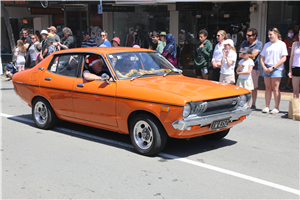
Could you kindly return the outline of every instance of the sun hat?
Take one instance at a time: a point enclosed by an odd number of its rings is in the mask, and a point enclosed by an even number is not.
[[[134,45],[133,48],[140,48],[140,46],[138,45]]]
[[[160,36],[166,36],[166,32],[162,32],[161,31]]]
[[[226,45],[224,44],[228,44],[232,47],[234,47],[234,43],[232,39],[229,39],[225,40],[223,44]]]
[[[117,42],[119,46],[120,44],[120,39],[117,37],[115,37],[111,40]]]
[[[48,31],[46,30],[42,30],[40,34],[42,34],[40,35],[44,34],[48,35]]]
[[[243,49],[238,52],[243,53],[247,53],[252,54],[252,50],[248,47],[244,47]]]
[[[53,37],[55,36],[51,33],[48,33],[48,37]]]

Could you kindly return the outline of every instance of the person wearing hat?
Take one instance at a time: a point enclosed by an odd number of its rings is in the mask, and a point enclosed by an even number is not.
[[[118,37],[114,37],[111,42],[113,47],[117,47],[120,46],[120,39]]]
[[[56,51],[56,47],[53,45],[54,41],[54,37],[52,37],[48,36],[46,42],[47,40],[48,47],[48,51],[47,56]]]
[[[156,51],[157,49],[159,53],[162,53],[166,45],[167,44],[159,40],[159,38],[160,36],[158,32],[154,31],[153,30],[152,37],[152,41],[153,39],[157,40],[158,45],[157,46]]]
[[[83,32],[82,30],[82,36],[83,38],[82,45],[80,46],[85,47],[97,47],[97,44],[93,38],[91,38],[88,31],[84,30]]]
[[[60,38],[57,34],[56,35],[57,31],[56,27],[52,26],[51,26],[47,28],[49,31],[49,35],[51,33],[52,34],[54,38],[54,42],[53,45],[59,50],[60,50],[59,47]]]
[[[160,35],[160,39],[162,43],[163,41],[166,45],[166,32],[161,32]]]
[[[244,59],[242,59],[240,60],[238,64],[239,64],[237,69],[236,71],[239,76],[236,85],[242,87],[251,91],[254,89],[254,86],[251,74],[254,66],[255,66],[254,62],[250,57],[252,53],[252,49],[248,47],[244,47],[244,48],[240,50],[240,57]],[[249,103],[250,105],[250,100]]]
[[[102,74],[105,73],[110,74],[107,70],[103,69],[104,62],[103,59],[98,56],[92,55],[88,57],[89,68],[83,71],[83,78],[88,81],[98,80],[102,80],[101,77]]]
[[[48,35],[48,31],[46,30],[42,30],[40,34],[41,34],[42,40],[41,44],[42,46],[42,53],[40,55],[40,59],[43,60],[48,54],[48,47],[49,47],[46,40],[47,40]]]
[[[219,82],[225,83],[228,84],[235,84],[235,72],[234,72],[236,60],[237,60],[237,54],[234,49],[234,43],[232,39],[228,39],[224,41],[224,49],[222,50],[223,54],[223,56],[221,62],[221,68]]]

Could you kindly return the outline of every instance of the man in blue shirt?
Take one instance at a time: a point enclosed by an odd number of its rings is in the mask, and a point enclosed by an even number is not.
[[[97,47],[97,44],[93,38],[91,38],[88,32],[88,31],[85,30],[83,31],[82,32],[83,39],[82,44],[81,46],[84,47]]]
[[[249,47],[252,51],[252,53],[250,57],[254,62],[255,65],[251,73],[253,81],[254,86],[254,90],[252,90],[252,104],[251,109],[255,110],[256,108],[257,90],[258,86],[259,72],[259,67],[258,69],[259,64],[260,54],[263,48],[263,46],[262,42],[257,40],[258,33],[256,29],[254,28],[248,28],[246,36],[247,40],[243,41],[242,45],[241,46],[241,50],[246,47]]]

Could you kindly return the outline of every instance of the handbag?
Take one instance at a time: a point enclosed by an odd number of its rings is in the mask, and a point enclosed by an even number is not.
[[[292,98],[294,99],[290,99],[289,104],[289,108],[288,117],[292,119],[295,119],[295,115],[300,115],[300,107],[299,98]]]

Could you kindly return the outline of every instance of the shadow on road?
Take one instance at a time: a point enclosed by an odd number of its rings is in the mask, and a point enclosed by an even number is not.
[[[119,133],[91,127],[60,120],[58,126],[51,130],[52,131],[70,136],[79,138],[111,146],[122,149],[125,149],[133,153],[136,153],[131,143],[129,135],[125,134],[119,134]],[[200,153],[204,153],[222,148],[228,146],[236,144],[237,142],[226,138],[216,141],[204,139],[203,137],[196,137],[188,140],[184,139],[179,139],[169,138],[165,149],[163,152],[179,157],[186,157]],[[31,115],[29,114],[27,115],[23,115],[11,117],[7,119],[19,122],[38,129],[35,125]],[[83,133],[78,135],[78,132]]]

